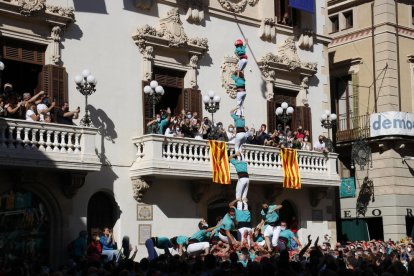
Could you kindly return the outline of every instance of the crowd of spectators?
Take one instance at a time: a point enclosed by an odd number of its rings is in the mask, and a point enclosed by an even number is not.
[[[47,94],[43,91],[40,92],[33,95],[30,93],[24,93],[20,95],[13,90],[13,86],[7,82],[4,86],[4,93],[0,95],[0,117],[6,118],[19,119],[30,121],[37,121],[49,123],[52,122],[62,124],[73,125],[72,119],[77,119],[79,115],[80,109],[79,107],[72,111],[69,110],[69,106],[67,102],[65,102],[58,106],[55,101],[51,100]]]
[[[179,137],[192,138],[200,140],[205,139],[211,139],[233,143],[236,135],[236,129],[233,124],[229,124],[226,129],[221,122],[214,124],[208,117],[200,118],[197,112],[194,112],[182,110],[181,113],[173,115],[169,108],[160,110],[155,118],[147,123],[147,133],[158,134],[164,135],[168,137]],[[267,125],[263,123],[257,131],[253,128],[246,127],[246,130],[253,134],[248,139],[246,143],[251,144],[269,146],[279,148],[292,148],[301,150],[312,151],[327,152],[328,150],[325,144],[326,138],[322,135],[319,136],[317,141],[312,145],[311,140],[311,135],[309,130],[305,130],[302,126],[298,126],[296,130],[292,130],[288,124],[283,128],[282,124],[278,124],[276,129],[271,133],[267,132]]]

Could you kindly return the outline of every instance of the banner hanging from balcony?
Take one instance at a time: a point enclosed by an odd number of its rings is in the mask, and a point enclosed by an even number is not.
[[[227,143],[214,140],[209,140],[210,152],[210,158],[212,167],[213,175],[213,182],[220,184],[230,184],[231,181],[230,176],[230,171],[229,158],[227,148]]]
[[[349,177],[351,178],[343,178],[341,179],[340,194],[340,198],[351,198],[356,196],[355,191],[355,178],[353,177]]]
[[[370,115],[370,135],[371,137],[391,135],[397,135],[414,136],[414,113],[401,112],[391,111],[386,112],[376,113]]]
[[[301,180],[299,168],[298,163],[298,159],[297,150],[294,149],[284,148],[279,152],[281,152],[282,164],[283,165],[284,177],[283,188],[297,189],[301,189]]]
[[[290,7],[305,11],[305,12],[312,13],[312,14],[315,13],[315,0],[289,0],[289,5]]]

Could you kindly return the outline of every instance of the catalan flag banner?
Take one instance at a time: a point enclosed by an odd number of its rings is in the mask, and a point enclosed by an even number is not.
[[[301,180],[299,168],[298,163],[297,152],[298,151],[294,149],[285,148],[281,149],[282,165],[283,165],[284,177],[283,188],[300,189],[301,189]]]
[[[231,181],[230,176],[230,170],[229,159],[227,149],[227,143],[213,140],[209,140],[210,152],[210,158],[212,166],[213,176],[213,182],[220,184],[230,184]]]

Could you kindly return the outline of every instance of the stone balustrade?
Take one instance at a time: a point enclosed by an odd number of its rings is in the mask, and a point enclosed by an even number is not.
[[[194,179],[211,179],[212,173],[210,162],[210,157],[209,148],[207,140],[199,140],[184,138],[177,138],[167,137],[160,135],[146,135],[132,139],[137,148],[136,160],[131,168],[131,176],[149,176],[153,175]],[[315,185],[322,186],[339,185],[340,180],[337,171],[337,163],[338,155],[334,153],[325,154],[312,151],[298,151],[298,162],[301,174],[302,184]],[[283,182],[283,171],[280,151],[272,147],[245,144],[244,149],[244,155],[249,167],[249,173],[251,181],[274,183]],[[237,179],[234,168],[231,166],[232,179]],[[230,152],[234,152],[234,146],[229,144]]]
[[[0,164],[3,165],[54,168],[58,168],[71,170],[92,171],[96,171],[100,169],[101,163],[95,152],[95,138],[98,131],[94,128],[86,128],[75,126],[50,123],[36,122],[31,122],[23,120],[9,119],[0,118]]]

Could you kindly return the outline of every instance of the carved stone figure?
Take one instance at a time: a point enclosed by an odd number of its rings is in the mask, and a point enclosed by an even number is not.
[[[153,53],[153,47],[151,46],[146,46],[145,50],[143,53],[143,65],[144,79],[149,81],[152,77],[152,72],[153,58],[154,60]]]
[[[142,202],[145,193],[150,187],[150,185],[143,179],[139,177],[132,177],[131,179],[133,192],[133,196],[136,201],[140,203]]]
[[[33,14],[33,13],[40,12],[45,10],[45,4],[46,0],[18,0],[17,2],[20,8],[19,10],[21,14],[25,16],[29,16]]]
[[[50,5],[46,5],[46,11],[50,13],[55,14],[66,17],[70,18],[72,22],[75,22],[75,19],[74,8],[70,7],[63,7]]]
[[[236,97],[237,91],[234,82],[231,78],[231,75],[236,71],[237,67],[238,58],[234,56],[225,56],[223,62],[221,66],[221,80],[222,86],[230,97],[230,98],[235,99]]]
[[[223,8],[229,11],[235,12],[236,13],[240,13],[244,11],[247,5],[253,6],[259,1],[257,0],[218,0],[218,1]]]
[[[187,41],[187,36],[184,31],[179,15],[178,8],[174,8],[167,12],[166,17],[160,19],[160,24],[158,33],[169,40],[169,47],[180,47],[184,45]]]
[[[199,24],[204,20],[204,18],[203,1],[201,0],[177,0],[177,3],[185,9],[187,9],[186,18],[187,22]]]
[[[276,36],[275,20],[272,18],[264,18],[262,21],[260,29],[259,28],[260,37],[264,40],[272,41]]]
[[[60,44],[62,31],[61,27],[57,26],[54,26],[52,29],[51,33],[51,37],[53,41],[52,44],[52,62],[56,64],[57,64],[61,61],[60,48]]]
[[[298,42],[298,46],[302,49],[306,50],[310,50],[313,46],[314,42],[313,43],[313,38],[314,34],[312,30],[304,30],[300,36]]]

